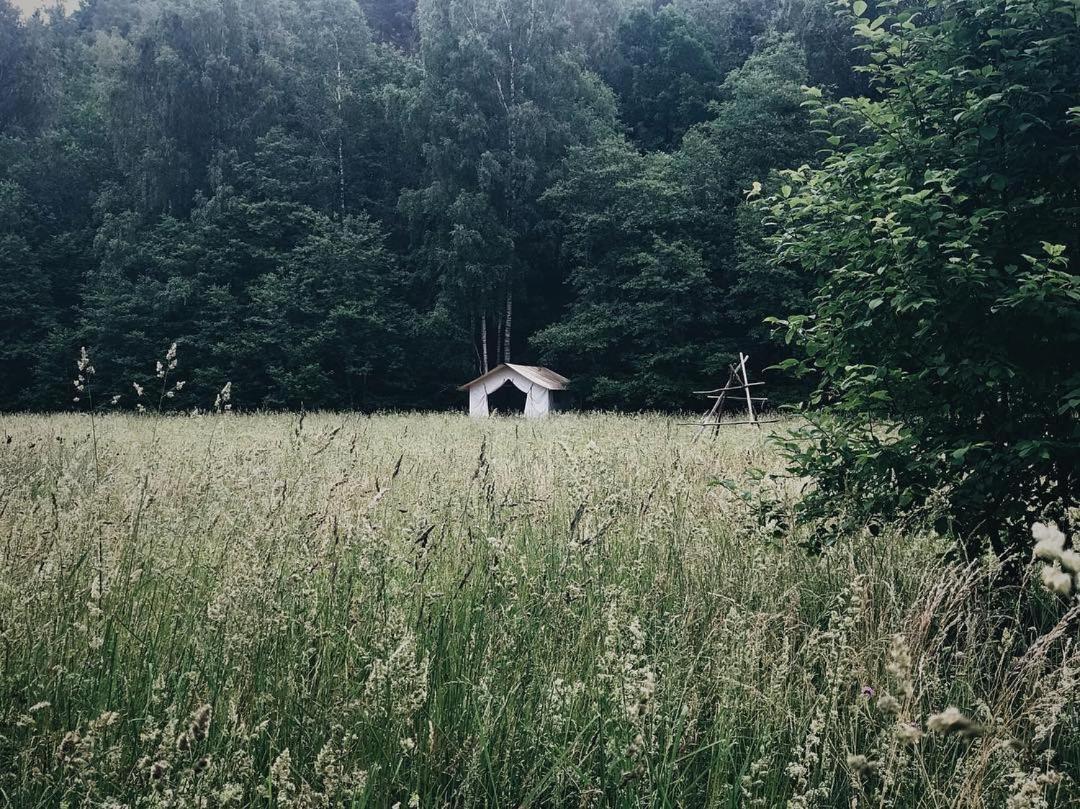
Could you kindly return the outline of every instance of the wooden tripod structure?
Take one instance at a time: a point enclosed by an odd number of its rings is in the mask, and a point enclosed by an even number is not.
[[[755,402],[764,403],[768,397],[751,395],[751,388],[765,384],[762,382],[750,382],[746,366],[749,356],[739,352],[739,363],[729,364],[729,376],[724,386],[716,389],[703,391],[694,391],[695,394],[703,394],[715,402],[700,422],[690,423],[700,428],[694,438],[695,442],[711,426],[714,435],[718,434],[720,427],[744,424],[751,424],[760,428],[761,421],[755,411]],[[722,421],[723,408],[730,393],[734,401],[742,400],[746,403],[746,420]]]

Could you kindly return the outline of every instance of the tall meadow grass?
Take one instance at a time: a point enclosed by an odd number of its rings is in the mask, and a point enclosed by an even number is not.
[[[993,560],[952,560],[948,542],[931,535],[854,536],[816,556],[802,551],[799,537],[763,531],[743,501],[716,480],[748,481],[751,468],[778,471],[778,461],[763,432],[735,426],[696,443],[669,418],[565,414],[539,423],[497,418],[479,424],[459,415],[219,415],[197,417],[99,416],[92,432],[86,416],[11,416],[0,418],[0,806],[105,807],[339,806],[1034,807],[1080,805],[1078,603],[1045,591],[1034,568],[1022,582],[1007,579]]]

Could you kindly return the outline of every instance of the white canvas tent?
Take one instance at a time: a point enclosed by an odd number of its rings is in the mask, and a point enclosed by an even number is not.
[[[505,363],[497,366],[485,374],[460,387],[460,391],[469,391],[469,415],[475,418],[487,417],[490,413],[488,397],[505,385],[512,385],[525,394],[524,415],[528,418],[545,417],[554,407],[554,392],[565,390],[570,380],[544,367]]]

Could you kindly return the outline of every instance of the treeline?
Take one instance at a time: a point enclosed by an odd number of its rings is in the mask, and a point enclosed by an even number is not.
[[[85,0],[70,15],[49,9],[27,20],[0,0],[0,409],[54,409],[71,406],[74,362],[82,345],[92,353],[98,402],[119,395],[118,408],[137,405],[133,387],[154,379],[154,363],[176,341],[184,387],[171,405],[205,407],[228,381],[237,407],[438,407],[457,400],[453,386],[504,359],[548,363],[574,379],[580,402],[620,408],[699,406],[688,391],[715,381],[735,351],[749,351],[758,367],[782,357],[762,320],[804,308],[811,282],[795,268],[767,260],[760,209],[746,203],[746,191],[779,169],[814,162],[823,144],[804,103],[803,85],[819,86],[827,97],[868,95],[849,19],[836,16],[826,0],[679,0],[666,4],[621,0],[389,0]]]

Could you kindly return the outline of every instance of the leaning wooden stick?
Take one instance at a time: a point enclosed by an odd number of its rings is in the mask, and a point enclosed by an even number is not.
[[[756,424],[757,422],[753,407],[752,398],[749,391],[750,384],[747,376],[746,365],[747,356],[740,352],[740,367],[749,418],[750,422]]]

